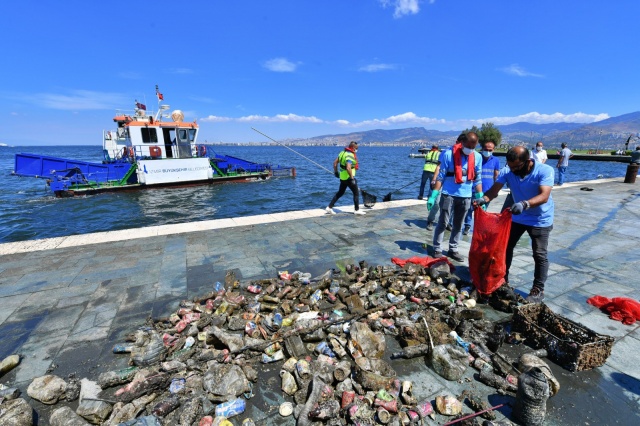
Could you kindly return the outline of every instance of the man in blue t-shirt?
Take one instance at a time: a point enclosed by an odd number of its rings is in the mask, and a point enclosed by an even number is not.
[[[531,303],[541,303],[544,299],[544,286],[547,278],[549,265],[547,254],[547,249],[550,233],[553,228],[554,205],[551,193],[554,181],[554,171],[552,167],[532,160],[528,150],[522,146],[516,146],[509,150],[506,157],[508,169],[502,168],[495,183],[481,198],[473,202],[477,205],[483,205],[495,198],[505,183],[509,185],[514,202],[510,209],[513,215],[511,228],[506,253],[506,271],[505,280],[508,284],[508,276],[515,246],[523,234],[527,232],[531,238],[535,268],[533,285],[526,300]]]
[[[486,141],[481,144],[482,148],[481,154],[482,156],[482,186],[483,190],[488,190],[494,183],[498,176],[500,168],[500,161],[492,155],[495,148],[494,142],[490,141]],[[468,235],[471,229],[473,214],[473,210],[474,206],[472,205],[466,214],[464,225],[463,235]]]
[[[480,154],[474,150],[478,142],[478,136],[474,131],[460,136],[461,144],[456,144],[453,148],[442,153],[440,157],[440,167],[436,182],[427,203],[427,208],[431,211],[434,207],[437,199],[442,191],[439,203],[440,211],[438,222],[433,237],[433,256],[437,258],[443,256],[441,247],[443,242],[445,229],[451,215],[453,215],[453,227],[450,235],[448,255],[451,259],[461,263],[464,259],[458,252],[458,243],[461,234],[464,217],[470,206],[472,194],[472,187],[475,187],[476,197],[482,197],[481,172],[482,160]]]

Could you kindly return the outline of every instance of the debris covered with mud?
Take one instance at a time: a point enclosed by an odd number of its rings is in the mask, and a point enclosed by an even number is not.
[[[433,400],[424,400],[413,394],[413,382],[399,379],[392,363],[384,360],[389,339],[395,339],[402,350],[391,352],[391,359],[424,358],[433,371],[448,381],[459,381],[470,367],[475,370],[475,379],[506,395],[524,395],[516,413],[526,422],[544,420],[543,403],[561,387],[541,357],[545,352],[532,353],[517,363],[498,353],[504,342],[521,339],[508,331],[509,323],[495,323],[485,319],[472,286],[455,276],[445,258],[425,266],[407,263],[402,267],[390,266],[347,265],[344,271],[331,270],[316,278],[302,272],[280,272],[276,278],[240,283],[230,271],[223,283],[215,282],[210,293],[180,303],[180,308],[167,318],[150,319],[112,349],[116,356],[129,356],[129,368],[105,372],[94,380],[66,380],[51,374],[33,380],[26,393],[35,400],[56,406],[48,420],[51,425],[240,425],[262,424],[265,419],[249,418],[246,414],[265,368],[278,369],[275,391],[283,395],[285,402],[274,408],[278,416],[294,416],[298,424],[407,425],[459,419],[459,424],[479,424],[479,417],[491,423],[498,417],[488,402],[470,389],[457,396],[444,393]],[[0,424],[28,425],[34,422],[31,408],[16,389],[0,389]],[[508,312],[520,301],[507,287],[489,303]],[[69,403],[77,400],[77,410],[69,409]],[[527,373],[526,384],[517,378]],[[504,417],[499,424],[510,424]]]

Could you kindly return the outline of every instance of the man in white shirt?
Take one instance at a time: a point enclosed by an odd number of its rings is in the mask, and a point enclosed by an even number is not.
[[[548,158],[546,150],[543,149],[543,144],[540,140],[536,145],[535,149],[532,152],[532,157],[535,161],[540,163],[543,164],[547,161]]]

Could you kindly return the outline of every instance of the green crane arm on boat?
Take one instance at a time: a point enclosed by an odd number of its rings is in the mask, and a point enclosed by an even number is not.
[[[227,174],[225,173],[219,168],[217,166],[212,160],[209,160],[210,163],[213,169],[221,176],[226,176]]]
[[[132,167],[127,172],[120,181],[119,180],[117,186],[122,186],[127,185],[127,183],[130,177],[136,172],[137,168],[137,163],[133,163]]]

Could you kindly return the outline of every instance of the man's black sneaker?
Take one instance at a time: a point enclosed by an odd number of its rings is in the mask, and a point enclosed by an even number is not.
[[[468,235],[471,229],[471,227],[467,225],[468,226],[465,226],[463,231],[462,234],[464,235]]]
[[[530,291],[529,295],[525,299],[527,303],[541,303],[544,299],[544,291],[539,288],[534,286]]]
[[[427,231],[429,231],[433,230],[434,226],[433,228],[433,222],[428,222],[426,228]]]
[[[458,262],[463,262],[464,260],[464,259],[458,252],[454,252],[450,250],[449,249],[448,256],[448,257]]]

